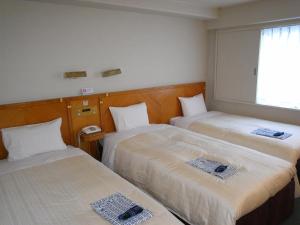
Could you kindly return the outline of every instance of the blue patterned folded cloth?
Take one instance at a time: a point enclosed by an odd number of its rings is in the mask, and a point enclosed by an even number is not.
[[[151,218],[152,214],[149,210],[145,209],[140,213],[126,220],[122,220],[118,219],[118,216],[122,214],[131,208],[135,206],[136,206],[136,204],[126,197],[119,193],[115,193],[115,194],[97,201],[93,203],[91,203],[91,207],[102,217],[112,224],[115,225],[136,225],[141,223]]]
[[[260,128],[258,129],[257,129],[250,133],[263,136],[267,137],[274,138],[282,140],[286,139],[291,136],[293,135],[285,132],[273,130],[266,128]]]
[[[235,174],[236,174],[237,170],[238,169],[230,165],[225,165],[219,162],[202,158],[199,158],[186,162],[190,165],[196,168],[222,179],[225,179]],[[219,169],[222,168],[221,170]]]

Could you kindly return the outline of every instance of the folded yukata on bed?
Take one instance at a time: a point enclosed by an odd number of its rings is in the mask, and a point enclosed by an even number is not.
[[[151,218],[152,214],[149,210],[145,209],[140,213],[125,220],[122,220],[118,218],[122,214],[136,205],[135,203],[121,194],[119,193],[115,193],[115,194],[97,201],[93,203],[91,203],[91,207],[102,217],[112,224],[115,225],[136,225],[141,223]]]
[[[187,163],[192,166],[198,169],[200,169],[219,178],[224,179],[225,179],[235,174],[236,174],[237,170],[236,168],[230,165],[225,165],[219,162],[202,158],[197,158],[197,159],[189,161]]]
[[[273,130],[266,128],[260,128],[258,129],[257,129],[250,133],[263,136],[267,137],[274,138],[282,140],[286,139],[291,136],[293,135],[285,132]]]

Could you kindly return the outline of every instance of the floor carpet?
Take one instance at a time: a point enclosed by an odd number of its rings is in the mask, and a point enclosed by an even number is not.
[[[300,198],[297,198],[295,202],[295,206],[294,211],[291,217],[286,220],[282,225],[300,225]]]

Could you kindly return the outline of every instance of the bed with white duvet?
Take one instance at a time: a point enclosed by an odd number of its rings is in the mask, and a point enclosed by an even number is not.
[[[300,126],[270,121],[266,120],[214,111],[207,111],[204,100],[203,95],[201,94],[191,97],[179,97],[183,114],[182,117],[171,118],[170,124],[196,132],[243,146],[286,160],[294,164],[297,168],[298,172],[298,176],[300,176]],[[261,136],[256,134],[256,130],[269,130],[272,132],[278,132],[287,137],[287,138]]]
[[[243,219],[268,202],[272,199],[291,182],[295,174],[295,167],[289,162],[239,146],[172,126],[166,125],[150,125],[142,127],[120,131],[115,133],[108,134],[104,140],[103,163],[129,181],[153,196],[165,206],[190,224],[199,225],[224,225],[247,224]],[[186,162],[201,157],[231,165],[238,169],[236,174],[223,180],[189,165]],[[280,211],[287,207],[294,196],[294,186],[289,199],[285,199],[285,206]],[[275,211],[270,214],[263,214],[265,218],[273,216]],[[259,221],[260,225],[266,222]],[[267,207],[271,209],[275,205]]]
[[[179,117],[171,119],[171,124],[195,132],[206,135],[226,141],[253,149],[288,161],[294,164],[297,168],[299,177],[300,173],[300,127],[293,125],[275,122],[259,119],[213,111],[208,112],[204,112],[191,116],[183,117]],[[252,133],[258,129],[268,129],[278,131],[282,131],[291,135],[291,136],[283,140],[259,135]]]
[[[96,213],[92,208],[90,204],[113,194],[119,193],[152,213],[152,218],[148,219],[144,224],[155,225],[165,224],[170,225],[182,225],[182,223],[177,219],[165,208],[152,198],[110,170],[105,166],[81,150],[64,144],[60,132],[61,119],[46,123],[14,128],[10,128],[2,130],[5,145],[11,157],[7,159],[0,160],[0,225],[7,225],[107,225],[109,222]],[[40,146],[44,144],[43,140],[49,142],[49,146]]]

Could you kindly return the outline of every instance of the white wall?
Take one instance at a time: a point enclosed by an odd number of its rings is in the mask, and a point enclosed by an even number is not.
[[[215,110],[250,116],[277,121],[285,122],[300,125],[300,111],[258,105],[250,104],[237,103],[226,101],[219,101],[215,99],[213,91],[214,87],[215,64],[216,30],[221,29],[238,26],[239,27],[247,26],[253,24],[265,23],[268,21],[281,21],[287,19],[294,19],[300,16],[300,1],[296,0],[275,0],[271,1],[265,0],[267,1],[256,2],[249,4],[227,8],[221,10],[219,19],[208,23],[208,27],[210,30],[208,33],[208,62],[207,93],[207,98],[208,108],[211,110]],[[228,57],[232,57],[229,54]]]
[[[77,95],[81,87],[93,87],[96,92],[111,91],[178,83],[200,81],[205,80],[206,68],[206,33],[205,25],[199,20],[168,16],[136,13],[132,12],[52,4],[19,0],[0,0],[0,104],[39,99]],[[63,72],[76,70],[87,70],[88,78],[71,80],[63,78]],[[122,68],[122,75],[108,78],[101,78],[101,72],[113,68]]]
[[[217,29],[229,27],[234,27],[248,25],[258,24],[279,21],[283,21],[300,18],[300,0],[260,0],[262,1],[253,2],[221,9],[219,12],[219,19],[208,21],[208,29]]]

